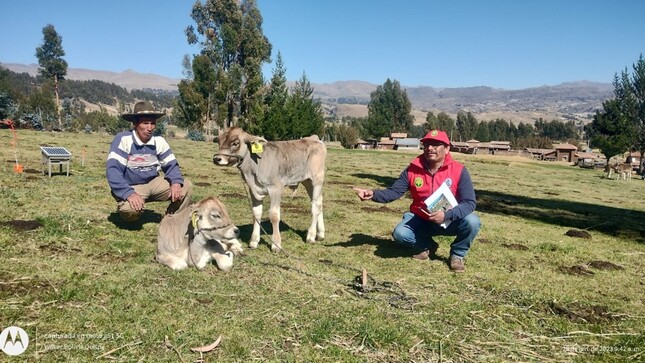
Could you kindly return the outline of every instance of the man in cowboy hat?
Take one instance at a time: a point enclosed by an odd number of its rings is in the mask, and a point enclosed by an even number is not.
[[[188,206],[191,202],[192,184],[183,178],[177,161],[167,141],[162,137],[153,135],[157,120],[166,114],[155,110],[149,101],[142,101],[135,104],[133,112],[121,115],[125,120],[133,122],[134,129],[117,134],[111,144],[107,161],[106,172],[109,185],[113,196],[117,202],[117,210],[124,221],[129,222],[137,221],[143,212],[145,202],[154,201],[171,201],[165,213],[174,213]],[[160,176],[159,170],[164,171],[164,177]]]
[[[389,188],[380,190],[353,188],[361,200],[371,200],[381,203],[387,203],[400,198],[409,190],[412,200],[410,211],[405,213],[402,220],[395,228],[392,235],[396,242],[418,251],[412,257],[421,261],[434,257],[439,245],[433,240],[433,236],[440,235],[456,236],[450,247],[450,257],[448,261],[451,270],[455,272],[465,272],[464,259],[480,228],[480,220],[474,212],[476,205],[475,194],[470,175],[464,166],[451,158],[449,152],[450,142],[446,132],[431,129],[421,140],[424,146],[423,153],[414,159]],[[425,200],[443,184],[446,184],[457,201],[457,205],[449,209],[440,209],[430,213]]]

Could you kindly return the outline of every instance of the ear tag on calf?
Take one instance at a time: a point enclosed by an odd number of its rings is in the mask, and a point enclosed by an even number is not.
[[[251,152],[257,154],[259,154],[263,152],[263,146],[262,144],[258,142],[255,142],[251,144]]]
[[[195,212],[193,212],[191,216],[191,222],[194,230],[198,229],[197,226],[197,216]]]

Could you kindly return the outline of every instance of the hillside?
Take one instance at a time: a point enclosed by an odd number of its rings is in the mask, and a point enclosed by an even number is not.
[[[454,118],[459,111],[472,112],[478,120],[486,121],[502,118],[513,123],[526,122],[531,123],[538,118],[549,119],[588,121],[591,115],[598,109],[602,109],[602,102],[613,97],[613,88],[612,84],[581,81],[551,86],[547,85],[539,87],[515,90],[498,89],[484,86],[456,88],[436,88],[428,86],[412,87],[404,87],[412,104],[416,123],[423,123],[428,110],[436,113],[445,112]],[[377,89],[377,85],[362,81],[353,80],[319,84],[313,84],[315,97],[319,98],[327,115],[334,115],[340,118],[347,116],[356,117],[363,117],[367,115],[367,104],[370,99],[370,94]],[[176,90],[179,80],[152,74],[144,74],[128,70],[121,72],[114,72],[69,68],[67,78],[71,80],[89,80],[94,79],[116,84],[129,90],[136,89],[149,89]],[[38,65],[7,64],[0,65],[14,72],[25,72],[33,76],[37,74]]]

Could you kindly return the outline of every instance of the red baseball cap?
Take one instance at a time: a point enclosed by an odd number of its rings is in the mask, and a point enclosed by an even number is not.
[[[427,141],[435,140],[443,143],[446,145],[450,145],[450,143],[449,139],[447,135],[444,131],[435,130],[431,130],[420,140],[423,144]]]

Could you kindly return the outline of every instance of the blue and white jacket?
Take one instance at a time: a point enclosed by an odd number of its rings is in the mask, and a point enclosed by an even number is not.
[[[132,185],[146,184],[159,175],[159,170],[163,170],[166,179],[171,184],[183,184],[184,182],[178,163],[168,143],[163,137],[153,136],[147,143],[143,143],[137,136],[134,130],[118,133],[111,144],[107,159],[106,172],[109,185],[113,194],[120,200],[126,200],[134,191]]]

